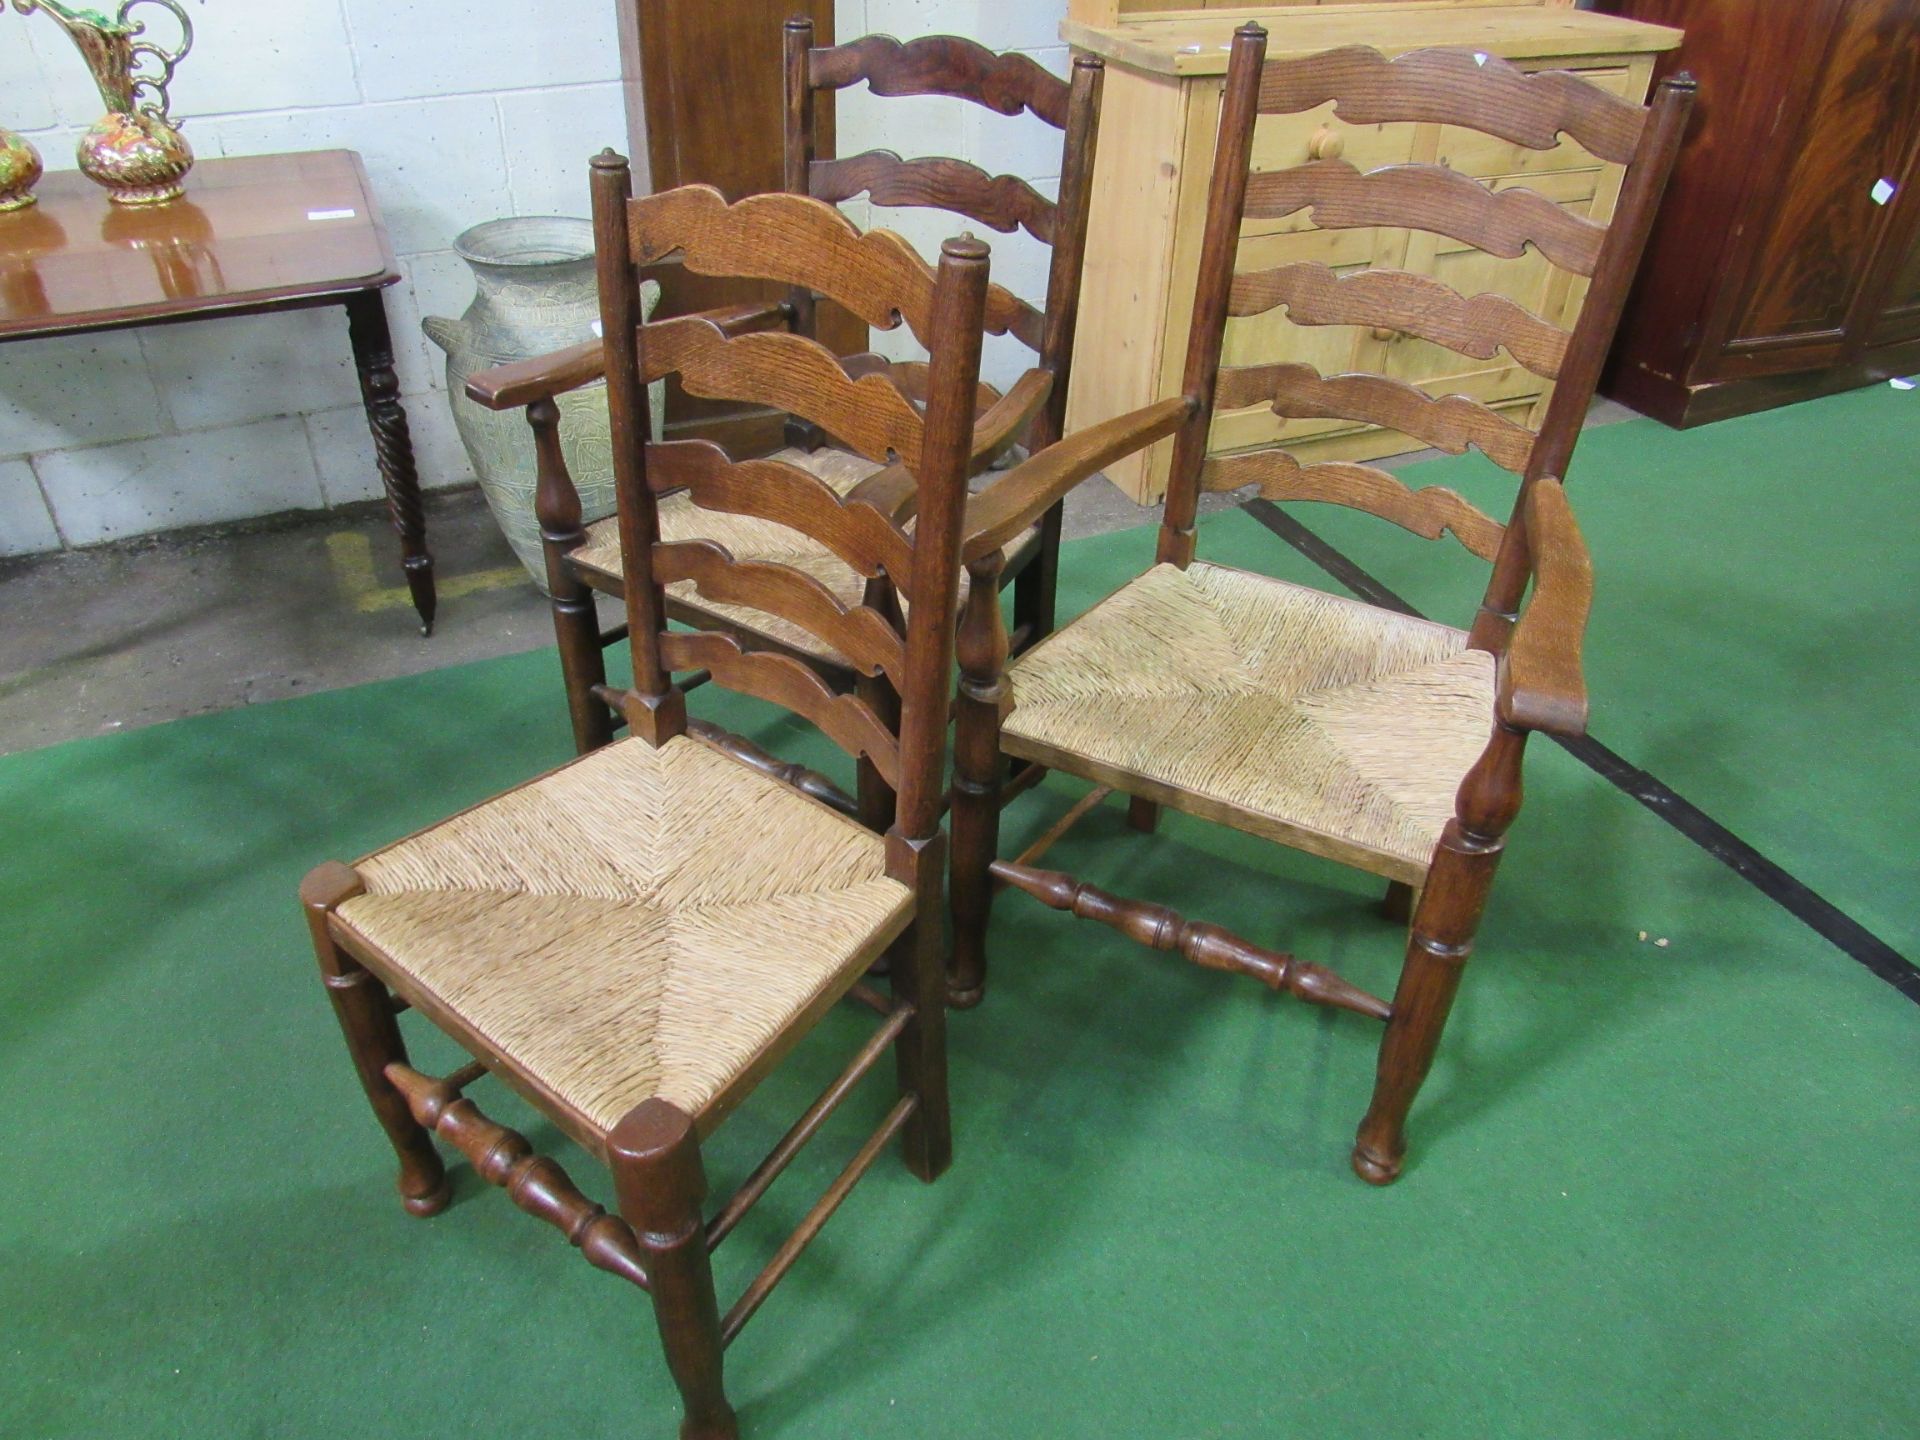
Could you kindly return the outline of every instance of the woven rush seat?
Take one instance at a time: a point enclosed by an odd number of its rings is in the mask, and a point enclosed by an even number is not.
[[[690,736],[653,748],[638,739],[617,742],[365,858],[355,866],[367,890],[337,908],[350,942],[400,993],[437,1016],[451,1016],[535,1092],[554,1101],[570,1133],[593,1149],[634,1105],[658,1096],[697,1118],[703,1133],[746,1094],[792,1036],[847,989],[911,918],[912,892],[885,874],[883,841],[860,825]]]
[[[1002,732],[1006,752],[1053,765],[1070,756],[1104,783],[1417,886],[1422,883],[1463,777],[1488,743],[1494,704],[1494,657],[1465,647],[1464,632],[1236,569],[1196,563],[1184,570],[1163,563],[1147,572],[1014,662],[1009,671],[1014,705]]]
[[[862,577],[824,545],[793,529],[765,519],[702,509],[683,491],[660,499],[658,521],[662,541],[708,540],[723,546],[736,560],[775,563],[801,571],[825,586],[844,606],[860,605],[865,589]],[[792,650],[843,668],[848,664],[835,649],[803,627],[780,616],[700,595],[696,581],[685,580],[666,587],[670,600],[764,636]],[[859,456],[825,445],[812,453],[791,446],[768,457],[810,472],[842,495],[884,467]],[[610,516],[587,527],[585,541],[571,553],[575,563],[616,587],[620,584],[621,558],[616,518]],[[1038,543],[1038,529],[1029,529],[1007,548],[1009,571]],[[962,572],[960,594],[964,601],[968,577]]]

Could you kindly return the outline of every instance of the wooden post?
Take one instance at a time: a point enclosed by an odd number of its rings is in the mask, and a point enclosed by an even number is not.
[[[691,1118],[670,1103],[655,1097],[643,1102],[619,1121],[609,1138],[608,1151],[621,1215],[633,1229],[642,1251],[659,1332],[669,1368],[681,1394],[685,1415],[680,1431],[682,1440],[738,1440],[738,1423],[724,1392],[722,1339],[702,1206],[707,1194],[707,1182]]]
[[[398,1186],[408,1213],[426,1217],[444,1210],[452,1196],[442,1160],[428,1132],[415,1120],[404,1096],[386,1078],[386,1066],[408,1061],[389,993],[383,984],[335,942],[328,923],[334,909],[365,890],[358,874],[344,863],[328,862],[317,867],[303,879],[299,892],[324,983],[366,1096],[394,1148],[400,1164]]]
[[[528,405],[526,414],[534,435],[537,464],[535,507],[544,553],[550,602],[576,749],[581,755],[610,742],[613,733],[610,712],[594,690],[607,682],[594,592],[575,574],[566,557],[585,540],[579,494],[567,471],[559,440],[559,410],[554,400],[545,397]]]
[[[996,551],[968,566],[970,589],[956,640],[960,672],[951,809],[953,841],[952,890],[953,949],[947,983],[949,1004],[968,1009],[984,998],[985,940],[994,889],[989,868],[997,853],[1001,786],[1000,729],[1010,691],[1005,677],[1008,643],[1000,609],[999,585],[1005,554]]]

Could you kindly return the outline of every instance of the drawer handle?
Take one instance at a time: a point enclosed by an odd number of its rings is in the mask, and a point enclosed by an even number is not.
[[[1338,159],[1344,153],[1344,136],[1329,126],[1321,126],[1310,138],[1308,146],[1309,158],[1314,161],[1329,161]]]

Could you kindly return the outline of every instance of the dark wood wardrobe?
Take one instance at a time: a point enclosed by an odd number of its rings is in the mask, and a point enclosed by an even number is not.
[[[1662,61],[1661,72],[1690,69],[1702,84],[1694,134],[1684,152],[1612,359],[1605,392],[1670,424],[1686,427],[1920,371],[1920,0],[1599,0],[1596,9],[1685,29],[1685,43]]]

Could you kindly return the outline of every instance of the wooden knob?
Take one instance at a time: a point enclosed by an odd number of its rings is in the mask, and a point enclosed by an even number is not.
[[[1329,161],[1338,159],[1344,153],[1344,138],[1341,133],[1328,126],[1320,126],[1309,140],[1308,151],[1310,159],[1316,161]]]
[[[1391,343],[1404,338],[1404,332],[1391,328],[1377,327],[1371,330],[1371,335],[1374,340],[1384,343]]]

